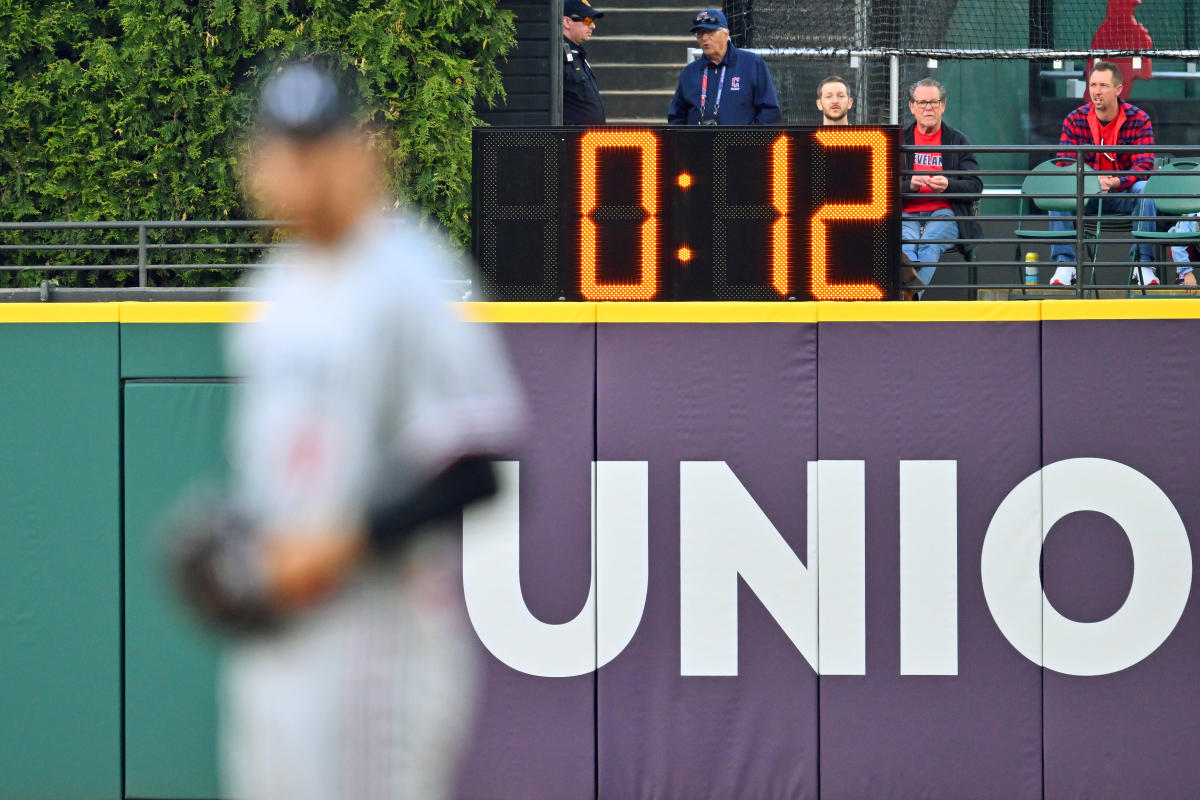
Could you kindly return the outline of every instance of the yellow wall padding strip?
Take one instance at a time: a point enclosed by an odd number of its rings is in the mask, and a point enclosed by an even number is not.
[[[954,301],[909,303],[897,302],[862,303],[836,302],[671,302],[649,303],[532,302],[456,303],[457,310],[468,320],[491,323],[717,323],[912,322],[979,322],[1073,320],[1200,319],[1200,302],[1188,302],[1188,298],[1140,298],[1136,299],[969,302]],[[262,305],[254,302],[114,302],[92,303],[13,303],[0,303],[0,323],[95,323],[99,322],[219,324],[254,321]]]
[[[14,302],[12,303],[0,303],[0,323],[114,323],[119,321],[119,303],[112,302],[98,303],[34,303]]]
[[[121,302],[120,307],[120,322],[125,323],[206,323],[215,324],[253,321],[259,312],[260,304],[253,302]]]
[[[1140,298],[1134,299],[1092,300],[1082,301],[1060,300],[1048,300],[1041,303],[1043,320],[1123,320],[1146,319],[1200,319],[1200,303],[1187,301],[1191,298]]]
[[[477,322],[502,323],[583,323],[590,324],[596,321],[596,303],[584,302],[471,302],[455,304],[465,319]]]

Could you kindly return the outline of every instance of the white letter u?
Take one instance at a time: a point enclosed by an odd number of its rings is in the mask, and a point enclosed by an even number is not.
[[[521,591],[519,569],[519,462],[499,462],[495,465],[501,485],[496,498],[465,510],[463,520],[464,593],[469,616],[481,641],[494,656],[517,671],[542,677],[567,677],[590,673],[612,660],[628,645],[641,621],[648,590],[648,473],[647,462],[593,462],[592,468],[591,579],[585,605],[574,619],[561,624],[548,624],[531,615]]]

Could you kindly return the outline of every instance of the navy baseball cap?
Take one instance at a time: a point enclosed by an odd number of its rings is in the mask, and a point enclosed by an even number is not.
[[[703,10],[695,16],[691,30],[692,33],[703,30],[706,31],[714,31],[723,28],[728,28],[728,23],[726,18],[722,11],[718,10]]]
[[[258,124],[263,131],[311,141],[353,125],[354,105],[345,95],[338,83],[330,73],[319,65],[306,61],[294,61],[285,64],[265,82],[260,95],[258,113]]]
[[[604,12],[594,8],[585,0],[564,0],[563,7],[563,15],[570,17],[592,18],[596,19],[604,16]]]

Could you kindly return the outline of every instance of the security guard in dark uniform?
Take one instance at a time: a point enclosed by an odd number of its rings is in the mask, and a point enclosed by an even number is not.
[[[564,0],[563,35],[563,125],[602,125],[607,121],[595,77],[586,60],[587,53],[582,44],[590,38],[595,27],[595,20],[603,16],[603,12],[596,10],[585,0]]]

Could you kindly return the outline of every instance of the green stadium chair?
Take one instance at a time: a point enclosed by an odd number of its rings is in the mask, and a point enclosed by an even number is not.
[[[1077,187],[1076,167],[1073,159],[1056,158],[1038,164],[1030,175],[1026,176],[1021,187],[1020,214],[1024,215],[1030,212],[1030,203],[1043,211],[1064,211],[1074,213],[1076,209],[1075,197],[1046,197],[1045,195],[1073,195]],[[1073,242],[1077,236],[1074,228],[1063,231],[1024,228],[1022,220],[1014,232],[1016,237],[1053,243]],[[1100,219],[1093,223],[1085,223],[1084,234],[1089,260],[1095,262],[1097,253],[1096,241],[1100,231]],[[1083,189],[1085,196],[1100,194],[1099,177],[1089,168],[1085,166],[1084,185]],[[1015,282],[1023,282],[1023,269],[1019,263],[1015,268],[1016,275]],[[1015,247],[1014,262],[1020,262],[1020,244]]]
[[[1200,162],[1192,160],[1177,160],[1163,165],[1149,177],[1145,191],[1147,195],[1164,194],[1185,195],[1178,197],[1154,198],[1158,212],[1164,216],[1182,216],[1200,211]],[[1136,238],[1154,241],[1159,251],[1156,255],[1156,261],[1169,261],[1164,251],[1175,242],[1197,242],[1197,234],[1185,232],[1157,231],[1135,231],[1131,234]],[[1167,275],[1163,269],[1163,284],[1167,283]]]

